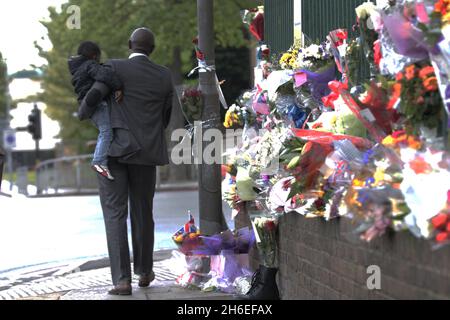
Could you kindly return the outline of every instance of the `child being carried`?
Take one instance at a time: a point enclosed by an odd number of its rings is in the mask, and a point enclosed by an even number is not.
[[[68,62],[70,72],[72,76],[72,84],[78,97],[78,101],[80,104],[88,92],[96,81],[101,82],[108,86],[113,93],[122,90],[122,84],[119,78],[109,66],[100,64],[101,51],[99,47],[96,43],[90,41],[86,41],[81,43],[78,49],[77,56],[71,57]],[[99,131],[92,167],[97,173],[110,180],[115,180],[108,167],[108,151],[112,141],[113,135],[110,120],[110,106],[103,100],[97,107],[91,119]]]

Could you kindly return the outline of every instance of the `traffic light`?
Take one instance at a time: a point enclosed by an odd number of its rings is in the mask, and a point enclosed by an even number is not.
[[[31,134],[34,140],[37,141],[42,139],[42,135],[41,116],[41,112],[38,108],[36,104],[35,104],[33,109],[31,113],[28,117],[29,123],[27,127],[27,131]]]

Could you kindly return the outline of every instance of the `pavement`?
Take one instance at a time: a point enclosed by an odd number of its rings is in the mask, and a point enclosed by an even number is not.
[[[231,300],[234,296],[218,292],[203,292],[199,290],[187,289],[180,286],[175,282],[178,276],[172,272],[168,266],[172,250],[156,251],[154,265],[155,279],[148,288],[138,288],[136,275],[133,279],[133,296],[111,296],[106,293],[112,288],[111,275],[107,259],[102,259],[70,264],[63,266],[49,266],[20,274],[13,277],[0,279],[3,283],[3,287],[0,287],[0,300]],[[5,279],[9,279],[9,285],[7,284]]]

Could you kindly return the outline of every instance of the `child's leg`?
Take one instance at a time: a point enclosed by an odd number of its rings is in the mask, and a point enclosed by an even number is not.
[[[93,161],[92,162],[93,165],[101,165],[106,167],[108,164],[108,153],[112,140],[112,130],[110,124],[110,118],[108,106],[103,102],[98,106],[97,110],[92,117],[92,119],[99,131],[99,133]]]

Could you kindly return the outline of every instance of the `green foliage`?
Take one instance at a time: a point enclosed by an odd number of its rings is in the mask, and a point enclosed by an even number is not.
[[[97,42],[101,47],[103,60],[110,58],[122,58],[128,55],[128,40],[131,33],[135,28],[143,26],[149,27],[156,34],[156,49],[151,58],[156,62],[169,66],[178,76],[186,74],[192,66],[192,40],[197,34],[197,7],[195,0],[70,0],[59,10],[50,7],[50,22],[43,22],[54,49],[46,52],[36,44],[42,57],[49,63],[44,67],[43,87],[44,91],[40,98],[47,104],[47,115],[58,121],[62,129],[60,135],[66,145],[71,144],[75,153],[84,152],[85,142],[96,137],[96,129],[88,122],[80,123],[73,115],[77,109],[77,101],[71,85],[67,64],[67,58],[75,53],[80,41],[91,40]],[[215,1],[215,16],[216,45],[224,47],[243,47],[249,42],[243,37],[243,28],[239,13],[241,9],[255,7],[263,1],[235,0],[233,1]],[[71,5],[78,5],[81,10],[81,30],[70,30],[65,26],[69,15],[65,10]],[[179,65],[177,58],[181,58],[181,65]]]
[[[4,60],[3,59],[1,52],[0,54],[0,119],[5,118],[6,118],[6,114],[7,98],[6,94],[7,82],[7,66]]]

